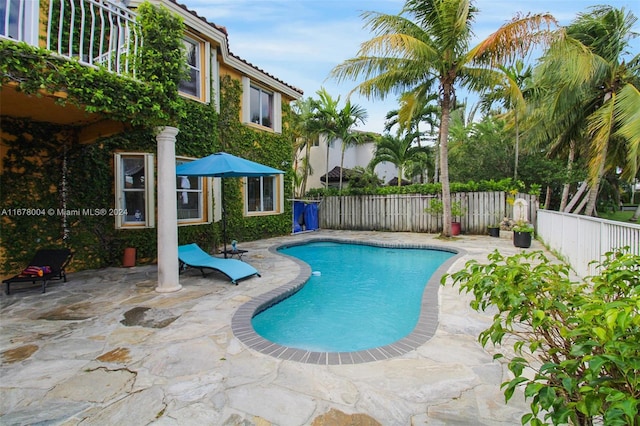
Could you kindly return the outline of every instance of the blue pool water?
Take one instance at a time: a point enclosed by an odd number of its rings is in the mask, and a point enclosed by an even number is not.
[[[255,331],[266,339],[285,346],[313,351],[332,352],[348,352],[368,349],[389,344],[401,339],[412,331],[419,318],[423,292],[430,277],[444,262],[456,254],[446,251],[419,249],[387,248],[364,245],[329,242],[315,242],[307,244],[287,247],[278,251],[298,258],[309,264],[313,273],[309,280],[300,291],[256,315],[252,320]]]

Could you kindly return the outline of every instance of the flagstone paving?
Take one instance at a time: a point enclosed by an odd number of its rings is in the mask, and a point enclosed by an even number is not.
[[[237,287],[216,272],[203,277],[197,270],[181,274],[182,289],[174,293],[156,293],[157,270],[154,265],[86,271],[70,273],[68,283],[52,283],[44,295],[37,289],[1,294],[0,305],[0,424],[97,425],[317,425],[518,425],[527,405],[519,391],[506,406],[499,385],[509,377],[505,365],[492,359],[493,348],[482,349],[476,336],[490,324],[492,313],[478,313],[469,308],[470,297],[449,286],[440,286],[438,326],[434,336],[416,349],[390,359],[347,365],[312,364],[280,359],[249,348],[232,333],[231,324],[234,313],[245,303],[298,278],[303,271],[298,263],[268,249],[275,245],[320,238],[342,239],[392,244],[443,246],[464,250],[464,255],[451,266],[450,271],[460,269],[469,258],[483,261],[494,248],[507,255],[519,252],[508,238],[465,236],[445,242],[430,234],[329,231],[324,230],[301,235],[280,237],[240,244],[247,252],[242,259],[257,268],[262,276],[244,280]],[[536,240],[530,250],[545,250]]]

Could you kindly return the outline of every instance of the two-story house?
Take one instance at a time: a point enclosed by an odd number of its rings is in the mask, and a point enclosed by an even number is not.
[[[112,265],[124,246],[137,246],[141,260],[162,262],[158,253],[173,240],[165,238],[177,224],[182,242],[197,239],[213,248],[221,243],[218,224],[221,205],[218,179],[175,176],[175,165],[222,150],[279,168],[291,155],[291,142],[287,132],[288,103],[302,96],[302,91],[235,55],[229,47],[226,29],[208,21],[174,0],[127,1],[111,0],[0,0],[0,63],[2,88],[0,94],[0,149],[3,270],[8,274],[42,246],[69,246],[77,253],[73,261],[76,268]],[[262,237],[256,230],[266,228],[260,221],[270,215],[281,215],[282,221],[265,232],[272,236],[290,229],[290,218],[283,213],[287,210],[285,176],[277,175],[232,183],[229,206],[235,217],[231,224],[246,239]],[[174,224],[162,224],[163,206],[160,201],[171,197],[176,208]],[[180,29],[178,47],[170,36],[173,27]],[[184,63],[175,65],[175,57]]]

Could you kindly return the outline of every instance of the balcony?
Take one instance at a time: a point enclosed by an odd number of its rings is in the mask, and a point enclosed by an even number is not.
[[[75,59],[87,66],[103,67],[111,72],[132,77],[136,77],[135,59],[142,44],[142,38],[139,26],[136,22],[136,16],[119,0],[0,0],[0,39],[6,39],[25,42],[31,45],[47,49],[60,56]]]

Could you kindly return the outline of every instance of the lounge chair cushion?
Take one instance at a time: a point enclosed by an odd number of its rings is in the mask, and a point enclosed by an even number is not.
[[[225,259],[214,257],[204,251],[197,244],[193,243],[192,244],[184,245],[178,247],[178,256],[182,266],[185,266],[200,269],[204,277],[204,268],[216,270],[221,272],[230,278],[232,283],[237,284],[239,280],[245,279],[255,275],[260,276],[258,272],[254,267],[247,263],[236,259]]]
[[[38,266],[30,265],[22,271],[21,275],[24,276],[28,276],[32,277],[34,276],[41,277],[45,275],[43,274],[50,274],[52,271],[50,266]]]

